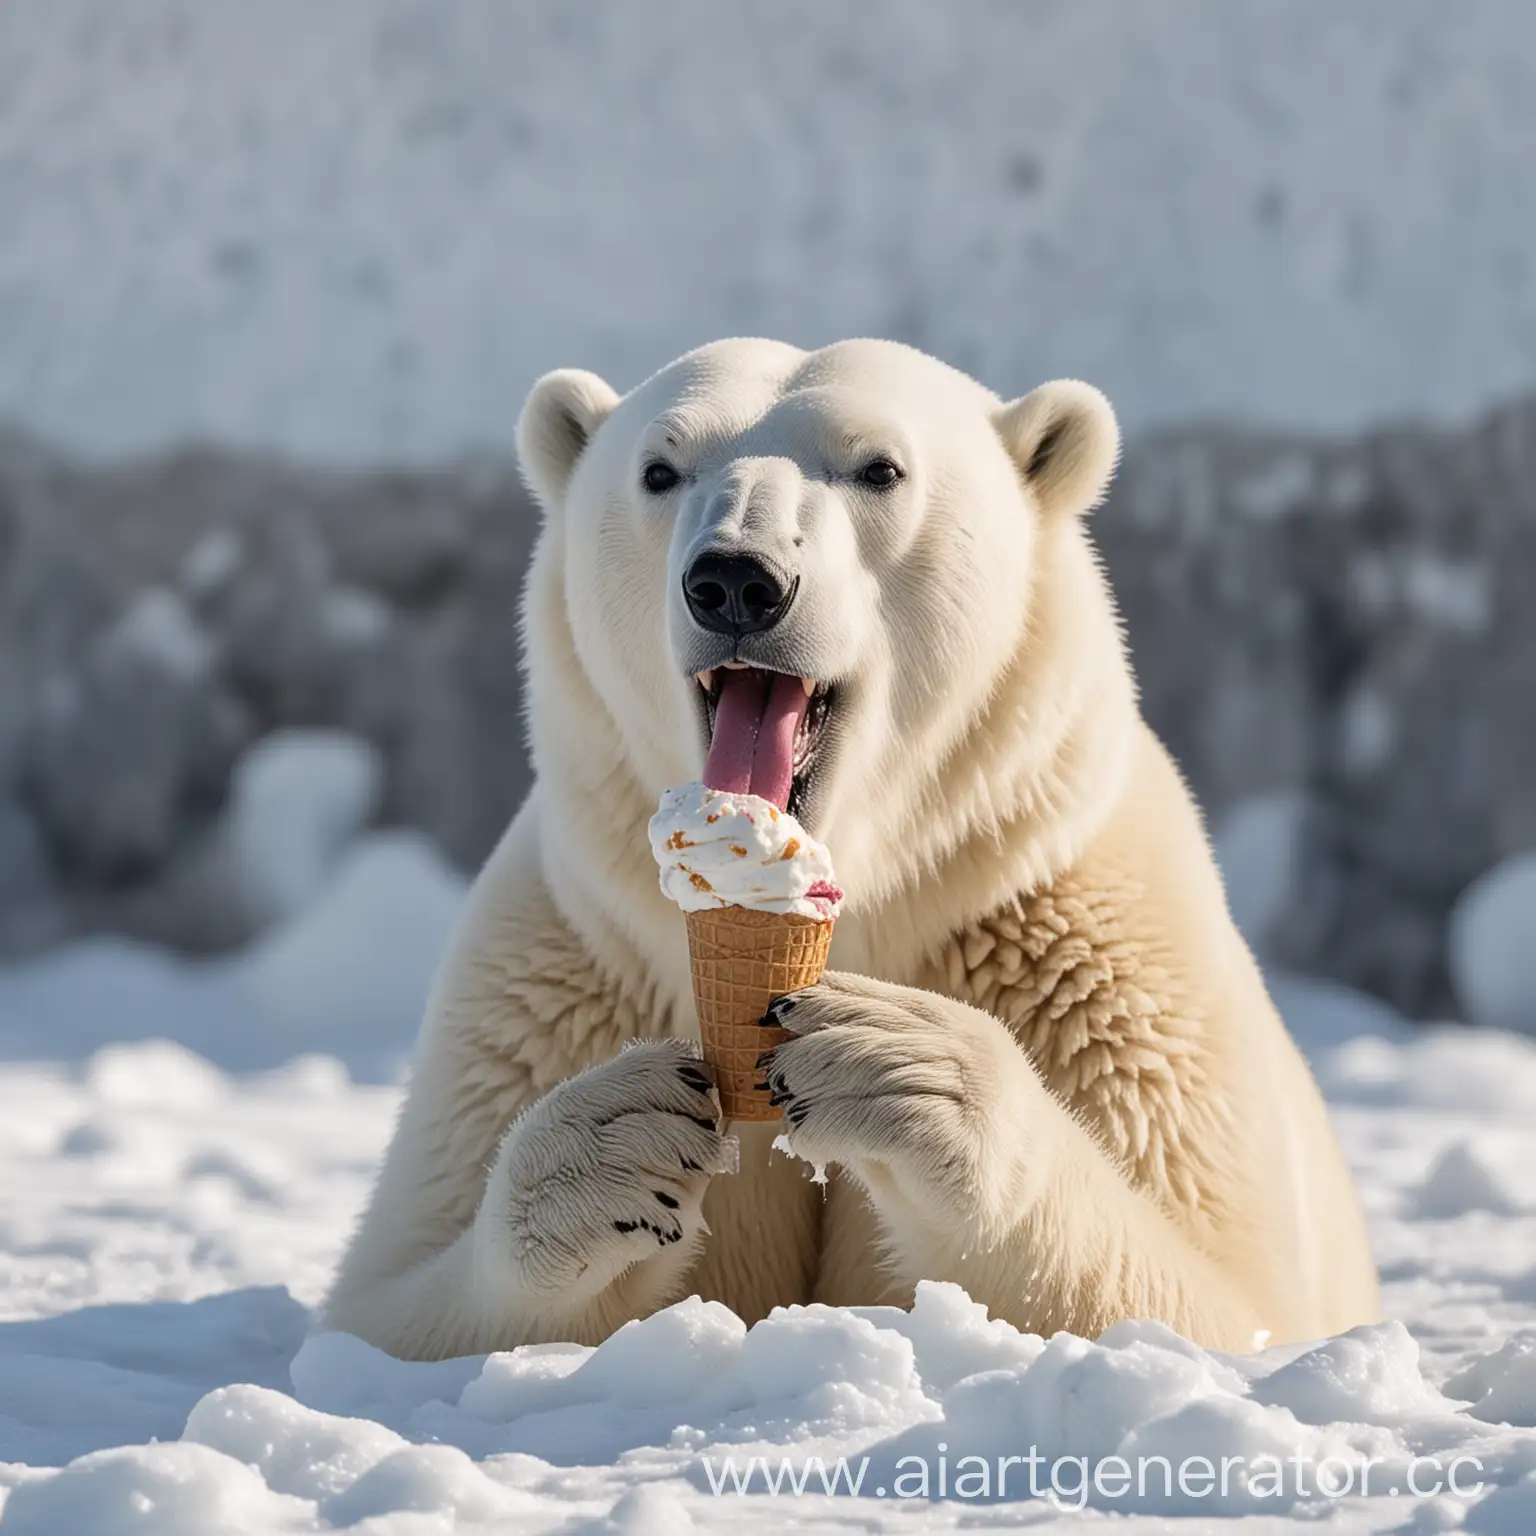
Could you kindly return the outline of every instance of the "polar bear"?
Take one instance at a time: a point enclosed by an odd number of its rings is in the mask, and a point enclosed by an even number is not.
[[[590,372],[556,371],[536,383],[518,424],[519,457],[544,514],[522,613],[534,788],[478,879],[435,986],[393,1145],[328,1302],[327,1321],[402,1357],[440,1357],[558,1339],[588,1342],[692,1292],[724,1302],[750,1323],[780,1304],[903,1302],[921,1278],[951,1280],[1020,1329],[1097,1334],[1121,1318],[1155,1318],[1205,1345],[1235,1350],[1322,1335],[1378,1317],[1376,1279],[1351,1181],[1318,1092],[1231,920],[1200,816],[1169,757],[1140,717],[1125,641],[1084,525],[1117,462],[1118,427],[1103,395],[1080,382],[1051,382],[1010,404],[941,362],[893,342],[852,341],[809,352],[765,340],[728,340],[687,354],[623,397]],[[817,702],[794,749],[791,807],[832,850],[846,900],[825,981],[778,1005],[792,1038],[765,1063],[797,1157],[771,1151],[780,1123],[721,1130],[698,1053],[682,916],[662,895],[644,832],[663,788],[699,778],[708,743],[710,673],[731,663],[803,679]]]

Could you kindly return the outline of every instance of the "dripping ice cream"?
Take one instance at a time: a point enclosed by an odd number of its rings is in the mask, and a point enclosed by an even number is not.
[[[694,993],[705,1061],[711,1068],[726,1118],[757,1121],[779,1118],[765,1090],[758,1088],[757,1058],[789,1038],[784,1031],[761,1023],[769,1005],[779,996],[817,983],[825,967],[832,933],[843,900],[828,851],[788,809],[797,769],[803,762],[812,694],[798,677],[735,668],[722,674],[713,709],[711,743],[703,780],[665,790],[649,826],[649,841],[658,866],[661,889],[685,913]]]
[[[696,782],[665,791],[649,826],[651,848],[659,866],[661,889],[686,913],[729,906],[827,921],[837,917],[842,901],[827,848],[805,831],[796,818],[764,798],[750,793],[717,790]]]

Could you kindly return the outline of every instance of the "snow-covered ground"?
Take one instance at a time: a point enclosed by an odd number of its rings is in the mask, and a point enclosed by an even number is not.
[[[412,0],[8,0],[0,9],[0,413],[84,449],[116,452],[201,436],[333,459],[432,458],[475,444],[507,445],[516,407],[539,370],[579,363],[628,386],[683,349],[722,334],[769,334],[808,344],[863,333],[910,339],[1012,392],[1065,373],[1105,386],[1133,428],[1206,414],[1333,430],[1394,414],[1462,414],[1536,382],[1536,287],[1529,234],[1536,218],[1536,9],[1526,0],[1354,0],[1348,5],[1287,5],[1268,0],[869,0],[849,6],[787,0],[773,6]]]
[[[925,1287],[915,1311],[791,1309],[748,1331],[725,1309],[693,1300],[622,1331],[597,1351],[558,1345],[435,1365],[396,1363],[346,1335],[309,1335],[310,1319],[390,1131],[400,1064],[463,886],[414,837],[373,833],[333,846],[363,769],[344,743],[296,739],[272,747],[265,774],[308,761],[318,801],[294,808],[252,792],[238,807],[247,848],[282,842],[295,814],[331,837],[285,920],[244,956],[189,966],[121,944],[88,944],[0,976],[0,1532],[40,1536],[355,1530],[385,1536],[451,1531],[930,1530],[1009,1528],[1060,1518],[1094,1530],[1127,1511],[1150,1530],[1162,1515],[1246,1515],[1257,1532],[1320,1516],[1335,1533],[1468,1529],[1489,1536],[1527,1536],[1536,1513],[1536,1043],[1513,1034],[1452,1028],[1412,1032],[1381,1006],[1318,983],[1277,977],[1278,998],[1317,1065],[1369,1209],[1391,1322],[1308,1348],[1219,1358],[1148,1324],[1125,1324],[1098,1341],[1023,1337],[947,1286]]]

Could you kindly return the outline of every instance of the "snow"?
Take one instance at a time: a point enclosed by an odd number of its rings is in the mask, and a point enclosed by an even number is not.
[[[1291,902],[1298,881],[1298,855],[1306,812],[1305,794],[1295,790],[1279,790],[1247,797],[1231,807],[1214,832],[1213,842],[1233,918],[1250,945],[1261,957],[1267,952],[1273,934]]]
[[[109,652],[146,663],[184,682],[195,682],[207,675],[214,663],[211,641],[201,630],[182,598],[169,588],[152,587],[138,593],[105,639]]]
[[[384,786],[384,757],[374,745],[348,732],[310,730],[278,731],[260,739],[237,763],[222,832],[231,868],[239,872],[243,900],[248,910],[265,924],[295,916],[318,897],[342,852],[377,811]]]
[[[1293,458],[1280,457],[1246,481],[1239,483],[1235,490],[1234,501],[1240,512],[1256,520],[1267,521],[1282,518],[1298,505],[1307,502],[1314,493],[1314,466],[1308,458],[1299,455]]]
[[[1536,1191],[1527,1189],[1520,1171],[1536,1164],[1536,1134],[1515,1131],[1481,1134],[1449,1145],[1433,1165],[1420,1191],[1419,1210],[1429,1218],[1450,1218],[1476,1209],[1508,1215],[1532,1209],[1531,1200]]]
[[[516,403],[542,368],[580,363],[628,385],[683,348],[722,333],[773,333],[807,345],[862,332],[909,338],[1011,392],[1058,373],[1104,384],[1132,430],[1209,413],[1337,432],[1389,414],[1459,416],[1536,379],[1536,296],[1527,256],[1536,203],[1536,11],[1523,1],[1366,0],[1326,12],[1239,0],[1025,6],[978,0],[964,15],[906,0],[839,10],[799,0],[761,14],[678,0],[664,25],[643,8],[288,0],[19,0],[0,8],[0,413],[93,454],[138,451],[196,437],[346,461],[425,460],[508,441]],[[265,935],[239,956],[194,963],[115,939],[0,968],[0,1530],[4,1536],[272,1532],[939,1530],[1071,1521],[1084,1529],[1167,1529],[1158,1516],[1249,1516],[1254,1531],[1324,1520],[1332,1532],[1536,1531],[1536,1045],[1536,855],[1509,860],[1466,891],[1452,920],[1451,973],[1471,1027],[1418,1030],[1344,987],[1277,972],[1273,990],[1327,1093],[1369,1215],[1390,1321],[1325,1341],[1221,1357],[1141,1321],[1092,1340],[1022,1336],[951,1286],[925,1285],[914,1310],[788,1308],[753,1327],[694,1297],[593,1349],[559,1343],[435,1365],[401,1362],[315,1324],[315,1309],[389,1136],[412,1035],[465,890],[424,838],[366,829],[379,801],[378,758],[354,739],[309,734],[268,740],[242,765],[220,837]],[[1275,795],[1238,807],[1218,838],[1235,909],[1260,948],[1293,894],[1287,853],[1304,806]],[[1481,570],[1424,559],[1358,570],[1362,601],[1402,599],[1425,621],[1474,634],[1488,617]],[[112,652],[195,680],[213,659],[194,614],[169,588],[141,594],[112,632]],[[212,533],[187,556],[188,590],[215,594],[246,557],[237,536]],[[389,621],[377,598],[345,588],[325,613],[339,644],[373,642]],[[1243,490],[1247,515],[1272,518],[1306,489],[1304,464],[1282,459]],[[1363,763],[1391,754],[1394,723],[1367,693],[1351,701],[1351,752]],[[1416,1492],[1460,1457],[1481,1491]],[[1045,1459],[1045,1497],[1014,1503],[1028,1485],[1030,1447]],[[1115,1459],[1154,1478],[1113,1493]]]
[[[1515,1029],[1530,1028],[1536,1017],[1536,944],[1531,943],[1536,924],[1536,855],[1534,851],[1509,857],[1475,881],[1459,898],[1449,920],[1449,962],[1454,989],[1469,1020],[1492,1028]]]
[[[44,1060],[67,1048],[84,1052],[109,1041],[163,1038],[183,1044],[234,1071],[273,1068],[320,1045],[356,1075],[374,1082],[398,1077],[419,1024],[432,973],[457,917],[464,885],[425,836],[393,830],[361,838],[342,854],[325,887],[301,919],[281,924],[233,959],[179,963],[147,945],[115,938],[84,941],[41,960],[0,967],[0,1059]]]
[[[1445,1384],[1448,1392],[1470,1402],[1468,1412],[1474,1417],[1491,1422],[1536,1428],[1536,1328],[1519,1331],[1492,1354],[1481,1357]]]
[[[339,645],[362,648],[378,643],[389,631],[392,616],[387,602],[377,594],[364,589],[342,585],[332,588],[326,593],[322,617],[326,631]]]
[[[1366,0],[1322,9],[1252,0],[1076,0],[1070,5],[974,0],[959,10],[904,0],[837,8],[799,0],[764,9],[672,0],[660,17],[650,7],[401,0],[139,0],[11,0],[0,12],[0,412],[77,448],[112,454],[192,439],[272,446],[329,460],[428,459],[509,440],[517,403],[544,368],[593,366],[626,388],[687,347],[723,334],[769,334],[805,344],[867,333],[911,339],[1013,393],[1054,375],[1086,377],[1106,387],[1132,429],[1210,415],[1337,431],[1388,415],[1461,416],[1536,380],[1536,297],[1528,245],[1536,210],[1536,13],[1526,0]],[[1288,472],[1251,498],[1260,516],[1294,493]]]
[[[183,585],[197,599],[206,600],[220,593],[237,574],[245,558],[244,543],[240,536],[230,528],[216,528],[201,534],[188,551],[181,564],[180,577]]]
[[[1324,1518],[1335,1533],[1466,1530],[1525,1536],[1536,1515],[1536,1042],[1492,1029],[1413,1029],[1380,1005],[1335,985],[1277,973],[1274,990],[1328,1095],[1371,1222],[1390,1321],[1318,1343],[1223,1357],[1145,1321],[1120,1324],[1098,1340],[1023,1336],[950,1285],[924,1285],[914,1310],[785,1308],[750,1329],[721,1305],[690,1298],[592,1348],[560,1343],[429,1365],[393,1360],[354,1337],[314,1331],[314,1310],[390,1134],[406,1046],[464,889],[417,838],[361,829],[370,770],[340,742],[277,741],[253,777],[279,787],[308,760],[319,789],[293,812],[317,842],[277,926],[242,956],[189,963],[126,945],[82,944],[0,975],[0,1533],[365,1532],[372,1536],[464,1531],[944,1530],[1070,1519],[1087,1528],[1164,1529],[1159,1516],[1248,1516],[1255,1531]],[[1272,842],[1272,806],[1237,844]],[[283,796],[253,796],[255,829]]]

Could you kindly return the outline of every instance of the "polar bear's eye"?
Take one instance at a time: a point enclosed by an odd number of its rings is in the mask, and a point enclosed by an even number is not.
[[[888,489],[904,477],[901,470],[892,460],[884,458],[876,458],[862,468],[857,477],[861,483],[879,489]]]
[[[681,480],[681,475],[670,465],[663,461],[656,460],[647,464],[642,474],[642,482],[646,491],[654,495],[661,495],[677,486]]]

